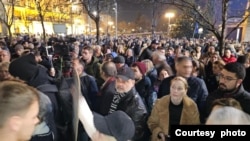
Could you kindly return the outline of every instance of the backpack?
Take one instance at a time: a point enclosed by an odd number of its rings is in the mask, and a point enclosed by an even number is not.
[[[72,97],[70,92],[70,88],[69,84],[73,84],[71,82],[71,80],[68,80],[63,77],[59,78],[61,79],[55,80],[54,84],[44,84],[37,87],[37,89],[44,93],[46,93],[55,94],[56,102],[57,102],[57,106],[54,119],[55,119],[55,122],[57,130],[57,140],[60,141],[72,141],[74,140],[73,123],[73,114]]]

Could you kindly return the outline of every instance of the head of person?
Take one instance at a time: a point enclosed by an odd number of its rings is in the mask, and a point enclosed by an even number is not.
[[[240,104],[236,99],[232,98],[219,98],[221,99],[217,99],[213,101],[211,107],[212,107],[211,110],[212,111],[225,106],[230,106],[240,110],[242,110],[242,108]]]
[[[100,45],[95,45],[95,49],[94,50],[95,56],[98,56],[102,54],[102,50],[100,49],[102,49]]]
[[[205,76],[205,69],[204,65],[201,61],[194,59],[192,61],[193,67],[192,72],[192,76],[196,76],[194,77],[201,76]]]
[[[250,64],[250,55],[249,54],[245,54],[245,55],[238,56],[237,61],[238,62],[244,65],[245,68],[249,68]]]
[[[166,54],[167,56],[171,56],[174,55],[174,48],[173,47],[169,47],[167,50]]]
[[[222,60],[217,60],[219,61],[215,61],[212,65],[212,68],[213,74],[217,75],[220,74],[221,70],[224,68],[225,64],[226,63]]]
[[[210,60],[212,63],[221,59],[219,54],[217,53],[212,53],[210,59]]]
[[[106,53],[104,57],[104,61],[102,62],[112,61],[113,61],[113,60],[117,55],[117,53],[113,52],[109,53]]]
[[[130,57],[133,56],[133,50],[129,48],[129,49],[126,50],[126,56]]]
[[[32,134],[34,130],[35,126],[39,121],[38,117],[39,107],[39,100],[38,91],[31,87],[25,84],[20,82],[10,81],[5,81],[0,83],[0,134],[3,135],[7,135],[5,136],[1,136],[1,138],[8,138],[11,140],[15,139],[16,140],[30,140]]]
[[[179,76],[183,76],[181,77],[187,78],[191,76],[192,74],[193,67],[192,60],[190,57],[182,56],[180,57],[178,57],[175,62],[175,64],[176,74]]]
[[[29,49],[34,49],[34,44],[33,43],[29,43],[28,46]]]
[[[117,53],[122,55],[125,54],[124,46],[121,44],[119,45],[118,45],[117,49]]]
[[[125,112],[118,110],[106,116],[103,116],[96,113],[94,113],[94,124],[96,128],[100,133],[98,137],[97,135],[93,140],[94,141],[124,141],[131,140],[133,137],[135,133],[135,126],[133,121],[132,120]]]
[[[0,62],[10,62],[11,58],[10,52],[7,50],[1,50],[0,53]]]
[[[83,48],[81,52],[82,58],[84,61],[90,61],[92,58],[94,53],[94,49],[90,46],[86,46],[84,47]]]
[[[38,63],[42,62],[42,58],[41,53],[39,50],[35,50],[33,53],[35,57],[35,61]]]
[[[194,50],[193,49],[190,53],[190,57],[195,58],[193,59],[197,59],[197,52]]]
[[[28,48],[29,43],[27,42],[29,41],[24,41],[23,40],[22,45],[24,48]]]
[[[183,49],[183,55],[188,57],[192,56],[190,54],[190,50],[185,49],[184,51]]]
[[[15,53],[19,56],[21,56],[22,55],[24,51],[24,47],[20,44],[17,44],[15,47]]]
[[[132,69],[128,67],[125,67],[121,73],[117,75],[116,79],[115,88],[116,86],[116,91],[119,93],[126,93],[128,92],[134,87],[135,83],[135,77],[134,73]]]
[[[166,58],[165,54],[164,54],[158,50],[157,50],[153,52],[152,55],[152,61],[153,63],[156,67],[163,62],[166,62]]]
[[[159,71],[158,78],[161,82],[162,81],[166,78],[170,76],[170,75],[166,69],[163,68]]]
[[[206,122],[206,125],[249,125],[250,123],[250,118],[249,114],[248,114],[244,112],[243,111],[231,106],[226,106],[222,107],[212,111],[209,116]]]
[[[230,48],[226,48],[224,52],[224,56],[227,58],[230,58],[232,54],[231,49]]]
[[[117,68],[118,69],[124,66],[125,64],[125,58],[123,56],[120,55],[116,56],[113,60],[113,61],[115,64]]]
[[[141,80],[146,74],[147,69],[145,64],[141,62],[136,62],[132,64],[131,67],[131,68],[134,72],[135,76],[135,80]]]
[[[102,79],[106,80],[107,78],[111,77],[115,77],[117,75],[117,71],[116,67],[114,63],[110,61],[106,62],[104,62],[101,66],[100,72]]]
[[[181,45],[177,45],[175,48],[174,53],[175,55],[182,54],[182,52],[183,46]]]
[[[210,54],[215,53],[215,47],[213,46],[209,46],[208,51],[208,53],[212,53]]]
[[[0,65],[0,81],[9,80],[11,77],[12,79],[12,77],[9,72],[9,66],[10,62],[1,62]]]
[[[26,82],[28,85],[36,87],[42,84],[49,83],[50,83],[50,80],[48,76],[49,75],[48,72],[47,68],[43,67],[42,68],[39,64],[38,66],[37,63],[35,59],[35,55],[31,53],[27,55],[24,55],[10,62],[9,69],[10,74],[14,77],[17,77],[22,80]]]
[[[202,49],[202,47],[198,45],[198,47],[197,45],[195,49],[197,53],[200,53]]]
[[[6,43],[4,41],[0,41],[0,50],[6,48]]]
[[[146,74],[147,74],[154,69],[154,67],[153,63],[150,59],[147,59],[140,61],[146,65],[146,70],[147,68]]]
[[[79,75],[82,75],[83,71],[84,73],[84,68],[85,64],[81,59],[75,58],[73,59],[72,60],[72,67],[76,70]]]
[[[232,63],[230,63],[226,64],[222,70],[219,75],[219,89],[222,91],[227,92],[229,93],[234,91],[238,89],[245,77],[246,73],[246,71],[244,67],[245,66],[240,63],[236,62]]]
[[[165,48],[161,47],[159,47],[156,49],[164,55],[166,54],[166,52]]]
[[[170,91],[171,102],[176,105],[179,105],[182,101],[184,97],[185,96],[186,96],[188,88],[188,84],[185,78],[179,76],[175,77],[175,78],[171,80]]]
[[[158,40],[154,39],[153,41],[152,39],[151,46],[153,49],[157,49],[159,45],[160,44]]]

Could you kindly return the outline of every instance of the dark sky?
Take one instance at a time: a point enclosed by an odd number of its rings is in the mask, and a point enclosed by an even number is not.
[[[134,21],[136,17],[140,14],[144,14],[145,15],[149,18],[152,19],[152,6],[150,3],[146,2],[140,2],[144,0],[117,0],[118,6],[118,20],[121,21],[128,21],[126,22]],[[232,15],[241,15],[244,11],[246,9],[244,9],[246,5],[248,0],[230,0],[229,7],[229,14]],[[168,9],[166,6],[165,9],[163,7],[163,13],[167,11]],[[205,5],[206,1],[203,1],[204,3]]]
[[[152,12],[152,6],[149,5],[151,4],[139,3],[135,1],[137,0],[132,1],[128,0],[117,0],[118,6],[118,20],[121,21],[133,21],[140,13],[146,15],[150,18],[151,18]]]

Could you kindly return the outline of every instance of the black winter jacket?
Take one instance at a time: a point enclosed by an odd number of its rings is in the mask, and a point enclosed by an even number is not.
[[[135,125],[136,131],[134,136],[132,140],[135,141],[142,141],[146,140],[143,138],[146,136],[147,132],[147,124],[146,124],[148,116],[148,113],[144,103],[143,103],[142,99],[136,90],[134,86],[120,101],[118,105],[116,110],[120,110],[125,112],[133,121]],[[100,107],[102,107],[101,114],[103,115],[107,115],[109,111],[110,106],[112,102],[113,96],[116,93],[115,88],[115,81],[111,83],[110,84],[106,90],[103,94],[103,99],[101,100],[105,100]]]
[[[245,90],[242,84],[238,89],[238,90],[234,92],[229,94],[222,91],[218,89],[216,90],[212,93],[208,95],[206,103],[206,107],[207,117],[210,114],[212,106],[211,108],[211,106],[213,101],[217,99],[224,98],[233,98],[239,102],[241,106],[243,111],[249,114],[250,114],[250,93]]]

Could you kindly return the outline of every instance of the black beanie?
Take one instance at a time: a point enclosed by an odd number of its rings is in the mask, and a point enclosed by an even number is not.
[[[9,71],[11,75],[27,82],[29,82],[32,78],[37,72],[38,71],[38,67],[36,62],[35,60],[35,56],[32,54],[27,54],[29,55],[21,56],[21,57],[16,59],[11,62],[9,67]]]

